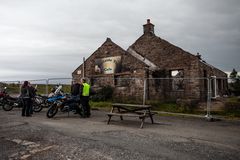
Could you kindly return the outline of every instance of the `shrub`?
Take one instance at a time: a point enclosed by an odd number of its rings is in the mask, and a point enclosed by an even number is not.
[[[184,111],[189,112],[193,112],[197,107],[198,101],[193,99],[178,99],[177,98],[176,103],[181,109],[182,107]]]

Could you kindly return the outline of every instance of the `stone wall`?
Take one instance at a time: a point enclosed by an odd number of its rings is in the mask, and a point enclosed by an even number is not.
[[[129,100],[142,101],[143,93],[143,79],[146,75],[145,74],[145,64],[138,60],[130,54],[117,45],[111,41],[108,37],[107,40],[88,58],[86,60],[84,64],[85,65],[84,70],[85,70],[84,77],[88,79],[92,86],[97,90],[104,86],[109,85],[114,87],[114,97],[116,97],[120,100],[124,100],[128,99]],[[96,73],[94,69],[95,65],[95,59],[101,58],[112,57],[114,56],[121,56],[122,60],[121,72],[113,74],[100,74]],[[83,65],[80,65],[73,73],[72,75],[74,79],[81,79],[83,76]],[[82,74],[76,74],[79,73],[80,70]]]
[[[199,61],[197,57],[185,51],[154,35],[155,34],[148,33],[140,37],[134,44],[130,46],[133,49],[138,53],[144,57],[145,57],[155,64],[161,69],[167,70],[166,78],[172,78],[169,72],[176,70],[183,70],[184,74],[184,78],[199,77],[198,73],[199,69],[199,65],[198,61]],[[148,87],[149,92],[148,93],[150,98],[158,98],[171,99],[184,98],[186,97],[200,99],[200,89],[199,80],[193,79],[184,79],[184,90],[172,90],[171,85],[173,80],[169,79],[165,79],[158,82],[154,81],[149,82]],[[161,86],[156,87],[159,82]],[[148,76],[151,77],[151,75]]]

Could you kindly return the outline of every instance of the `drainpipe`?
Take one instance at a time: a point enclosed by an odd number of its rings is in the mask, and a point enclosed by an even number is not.
[[[83,74],[82,78],[85,78],[85,57],[83,57],[83,73],[82,76]]]
[[[143,91],[144,89],[143,98],[143,105],[145,105],[146,101],[146,78],[144,78],[144,87]]]

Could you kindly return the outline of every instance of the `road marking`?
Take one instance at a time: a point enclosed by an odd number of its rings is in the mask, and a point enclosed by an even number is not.
[[[26,150],[20,153],[15,153],[9,156],[9,159],[14,159],[18,158],[19,155],[20,157],[20,159],[23,160],[27,159],[35,154],[49,150],[53,148],[54,147],[56,147],[56,145],[45,146],[44,148],[40,148],[41,145],[37,143],[25,140],[17,139],[9,139],[7,138],[6,140],[10,141],[15,143],[26,147]]]

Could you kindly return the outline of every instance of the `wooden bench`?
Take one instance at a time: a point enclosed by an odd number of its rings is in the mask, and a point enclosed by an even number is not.
[[[123,116],[134,117],[139,117],[137,118],[141,119],[141,123],[140,128],[143,128],[144,121],[146,117],[150,117],[151,119],[152,124],[154,123],[153,119],[153,115],[156,113],[151,112],[151,106],[149,105],[144,105],[130,104],[114,103],[112,104],[112,108],[110,112],[111,113],[107,113],[108,118],[109,116],[107,124],[109,124],[112,116],[119,116],[121,120],[123,120]]]

